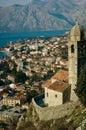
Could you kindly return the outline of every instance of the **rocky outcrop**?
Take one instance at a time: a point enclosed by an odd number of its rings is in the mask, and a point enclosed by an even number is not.
[[[47,107],[41,108],[43,107],[38,106],[34,100],[33,98],[32,102],[33,106],[33,112],[34,110],[35,109],[40,120],[45,121],[54,120],[55,119],[59,119],[69,115],[71,115],[71,114],[74,110],[75,109],[80,106],[80,102],[71,102],[61,105],[54,107]]]
[[[79,102],[74,102],[76,103],[72,102],[68,103],[61,106],[53,107],[48,107],[42,108],[37,105],[34,101],[33,99],[33,103],[30,106],[28,112],[24,114],[22,118],[19,122],[17,126],[17,129],[15,130],[21,130],[19,129],[28,130],[28,129],[35,130],[58,130],[56,129],[61,130],[85,130],[83,129],[79,129],[83,127],[84,129],[85,125],[86,113],[86,108]]]

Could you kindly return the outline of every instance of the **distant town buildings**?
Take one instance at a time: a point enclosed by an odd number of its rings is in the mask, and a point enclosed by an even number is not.
[[[0,110],[1,108],[2,112],[0,112],[0,120],[6,120],[9,118],[19,116],[17,117],[21,116],[21,115],[20,111],[16,113],[16,110],[18,106],[22,109],[22,112],[24,109],[28,109],[29,105],[29,103],[27,100],[27,92],[33,91],[33,90],[37,92],[39,95],[44,92],[44,88],[42,87],[45,82],[50,79],[51,81],[51,77],[60,69],[67,69],[68,67],[68,63],[67,65],[68,60],[67,58],[68,56],[67,51],[64,50],[67,48],[68,39],[67,41],[68,37],[69,36],[65,35],[63,36],[59,36],[48,38],[41,37],[36,39],[37,38],[27,39],[22,40],[15,42],[16,43],[11,42],[6,46],[4,47],[2,51],[5,51],[8,55],[10,57],[6,57],[1,60],[0,61]],[[16,81],[16,74],[19,72],[21,72],[26,75],[27,78],[23,81],[24,80],[17,82]],[[59,91],[58,89],[57,94],[60,93],[61,98],[64,90]],[[15,112],[14,113],[12,108],[15,108]],[[68,88],[70,88],[69,86],[68,84]],[[9,114],[9,110],[11,111]],[[63,57],[64,55],[65,57],[65,58]],[[13,117],[12,115],[13,113]]]

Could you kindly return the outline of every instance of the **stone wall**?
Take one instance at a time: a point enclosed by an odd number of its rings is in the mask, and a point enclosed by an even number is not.
[[[47,103],[49,107],[52,106],[62,105],[63,103],[63,93],[56,91],[46,88],[45,89],[45,103]],[[57,96],[58,97],[55,96],[56,94]]]
[[[58,119],[67,116],[65,115],[70,115],[76,107],[80,105],[80,103],[78,102],[71,102],[61,105],[54,107],[45,107],[43,108],[37,105],[34,99],[32,99],[33,109],[34,107],[38,115],[40,120],[46,121],[54,119]]]

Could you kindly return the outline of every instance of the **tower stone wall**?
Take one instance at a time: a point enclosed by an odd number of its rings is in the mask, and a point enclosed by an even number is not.
[[[83,26],[82,27],[79,23],[75,23],[77,24],[71,29],[69,37],[68,49],[68,53],[69,67],[69,84],[71,84],[71,100],[74,101],[78,100],[78,98],[75,93],[74,90],[76,87],[78,77],[86,62],[86,42],[84,38],[84,34],[85,32]]]

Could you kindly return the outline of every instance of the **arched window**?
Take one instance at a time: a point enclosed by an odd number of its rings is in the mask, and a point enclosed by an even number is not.
[[[71,45],[71,53],[74,53],[74,45]]]

